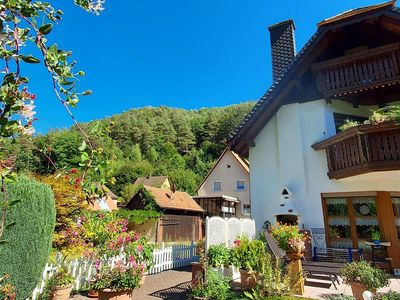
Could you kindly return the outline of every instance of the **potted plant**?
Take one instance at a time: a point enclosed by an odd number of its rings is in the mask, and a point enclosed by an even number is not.
[[[232,260],[235,265],[240,269],[241,284],[243,288],[248,289],[254,288],[256,284],[256,279],[258,278],[260,269],[260,265],[259,263],[260,259],[266,255],[266,248],[263,242],[259,240],[255,240],[251,241],[246,237],[242,237],[234,242],[235,246],[232,250]]]
[[[372,231],[371,235],[372,241],[373,239],[374,244],[379,245],[380,243],[381,235],[379,231],[377,230],[373,230],[375,231]]]
[[[363,298],[362,296],[363,292],[367,290],[374,294],[375,294],[377,289],[384,287],[389,285],[389,279],[388,275],[382,270],[372,266],[366,261],[361,261],[359,262],[354,262],[347,264],[342,268],[341,272],[341,276],[344,283],[351,285],[352,291],[355,298],[362,300]]]
[[[60,267],[56,273],[48,280],[46,284],[46,288],[49,292],[49,299],[54,300],[65,300],[69,299],[71,292],[73,288],[74,278],[70,275],[65,267]]]
[[[300,234],[299,229],[297,225],[292,225],[280,224],[278,223],[277,225],[272,227],[272,234],[277,241],[279,246],[282,250],[286,251],[287,256],[291,259],[296,260],[301,258],[305,249],[305,241],[306,237],[301,233]]]
[[[198,284],[198,285],[193,288],[192,288],[191,292],[192,298],[194,300],[204,300],[208,299],[208,296],[207,291],[205,285],[201,284]]]
[[[229,254],[229,249],[223,245],[211,245],[208,250],[207,253],[208,265],[216,270],[221,270],[219,271],[223,272],[223,268],[228,266],[229,264],[229,258],[230,252]]]
[[[129,261],[127,265],[124,265],[122,261],[117,261],[112,269],[107,263],[102,263],[92,281],[91,288],[98,291],[99,296],[98,300],[130,300],[133,290],[139,287],[143,274],[145,268],[144,265],[137,264],[133,257],[129,255]]]

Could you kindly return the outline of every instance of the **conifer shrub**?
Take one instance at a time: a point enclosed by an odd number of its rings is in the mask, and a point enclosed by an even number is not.
[[[55,220],[56,214],[54,196],[49,186],[31,179],[24,177],[20,177],[15,182],[8,184],[6,190],[8,203],[14,203],[7,212],[7,219],[6,224],[11,225],[5,231],[3,238],[5,242],[0,245],[0,275],[7,274],[11,275],[10,282],[16,287],[17,299],[27,299],[41,279],[44,268],[51,250],[52,237],[55,225]],[[3,206],[3,199],[0,199],[0,205]]]

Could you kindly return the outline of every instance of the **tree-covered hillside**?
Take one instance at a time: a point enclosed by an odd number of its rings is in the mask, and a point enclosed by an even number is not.
[[[252,108],[254,102],[248,102],[242,104],[218,108],[206,108],[198,110],[188,110],[164,107],[148,107],[136,109],[101,120],[100,123],[105,126],[111,124],[107,133],[102,138],[94,141],[112,161],[108,177],[115,177],[115,185],[110,187],[118,196],[127,197],[132,193],[132,184],[137,177],[149,175],[169,175],[179,190],[184,190],[193,194],[197,187],[225,146],[225,141],[229,134]],[[78,149],[82,142],[82,138],[77,131],[72,128],[68,130],[54,130],[43,136],[34,137],[33,142],[21,139],[7,147],[17,156],[17,167],[19,172],[29,172],[42,174],[54,172],[58,169],[68,168],[79,162],[80,153]],[[91,124],[84,124],[86,128]]]

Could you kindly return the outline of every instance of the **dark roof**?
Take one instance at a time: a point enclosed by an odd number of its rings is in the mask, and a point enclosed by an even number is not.
[[[240,139],[259,117],[275,100],[274,96],[278,95],[283,89],[289,81],[290,75],[294,74],[298,66],[299,66],[306,55],[311,52],[321,40],[324,35],[335,25],[339,19],[335,19],[335,21],[328,22],[329,18],[319,23],[318,29],[311,37],[296,56],[283,74],[281,78],[277,79],[259,100],[248,114],[229,136],[228,146],[243,156],[244,152],[243,150],[236,147],[239,139]],[[342,22],[365,13],[365,12],[370,13],[374,11],[383,9],[387,12],[395,13],[396,15],[400,15],[400,8],[394,6],[395,1],[389,1],[391,2],[386,2],[380,5],[373,5],[354,12],[343,15],[340,20]],[[266,118],[263,119],[264,125],[270,120]],[[280,107],[281,103],[277,103],[277,107]],[[249,140],[247,144],[251,143],[253,141]],[[257,133],[262,129],[261,127]]]
[[[167,179],[168,181],[168,177],[166,176],[148,176],[144,177],[140,177],[135,180],[134,185],[144,185],[160,188]]]

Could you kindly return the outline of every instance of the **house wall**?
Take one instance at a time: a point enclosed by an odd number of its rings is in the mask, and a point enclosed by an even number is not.
[[[366,107],[354,108],[349,104],[337,100],[328,105],[324,99],[310,102],[289,104],[282,106],[277,113],[267,124],[254,140],[256,147],[250,147],[249,157],[251,170],[250,179],[250,187],[252,203],[252,217],[255,218],[257,228],[261,230],[263,223],[267,220],[273,224],[276,220],[276,215],[280,210],[282,188],[287,187],[292,193],[292,202],[300,217],[300,226],[307,228],[323,228],[324,224],[321,200],[321,193],[330,192],[375,191],[400,191],[400,171],[378,172],[360,175],[338,180],[330,180],[327,175],[327,165],[326,154],[324,150],[316,151],[310,147],[314,143],[335,135],[335,127],[333,117],[333,112],[337,112],[358,115],[368,115],[370,108]]]
[[[243,216],[242,212],[243,204],[250,204],[249,179],[249,174],[244,169],[233,155],[228,151],[227,151],[221,159],[218,164],[207,178],[198,191],[198,196],[219,197],[223,195],[234,197],[240,201],[240,208],[238,211],[238,217]],[[238,178],[245,181],[245,189],[242,191],[238,191],[236,188]],[[215,192],[214,189],[214,181],[221,181],[221,191]],[[227,168],[227,165],[230,165],[230,168]]]

